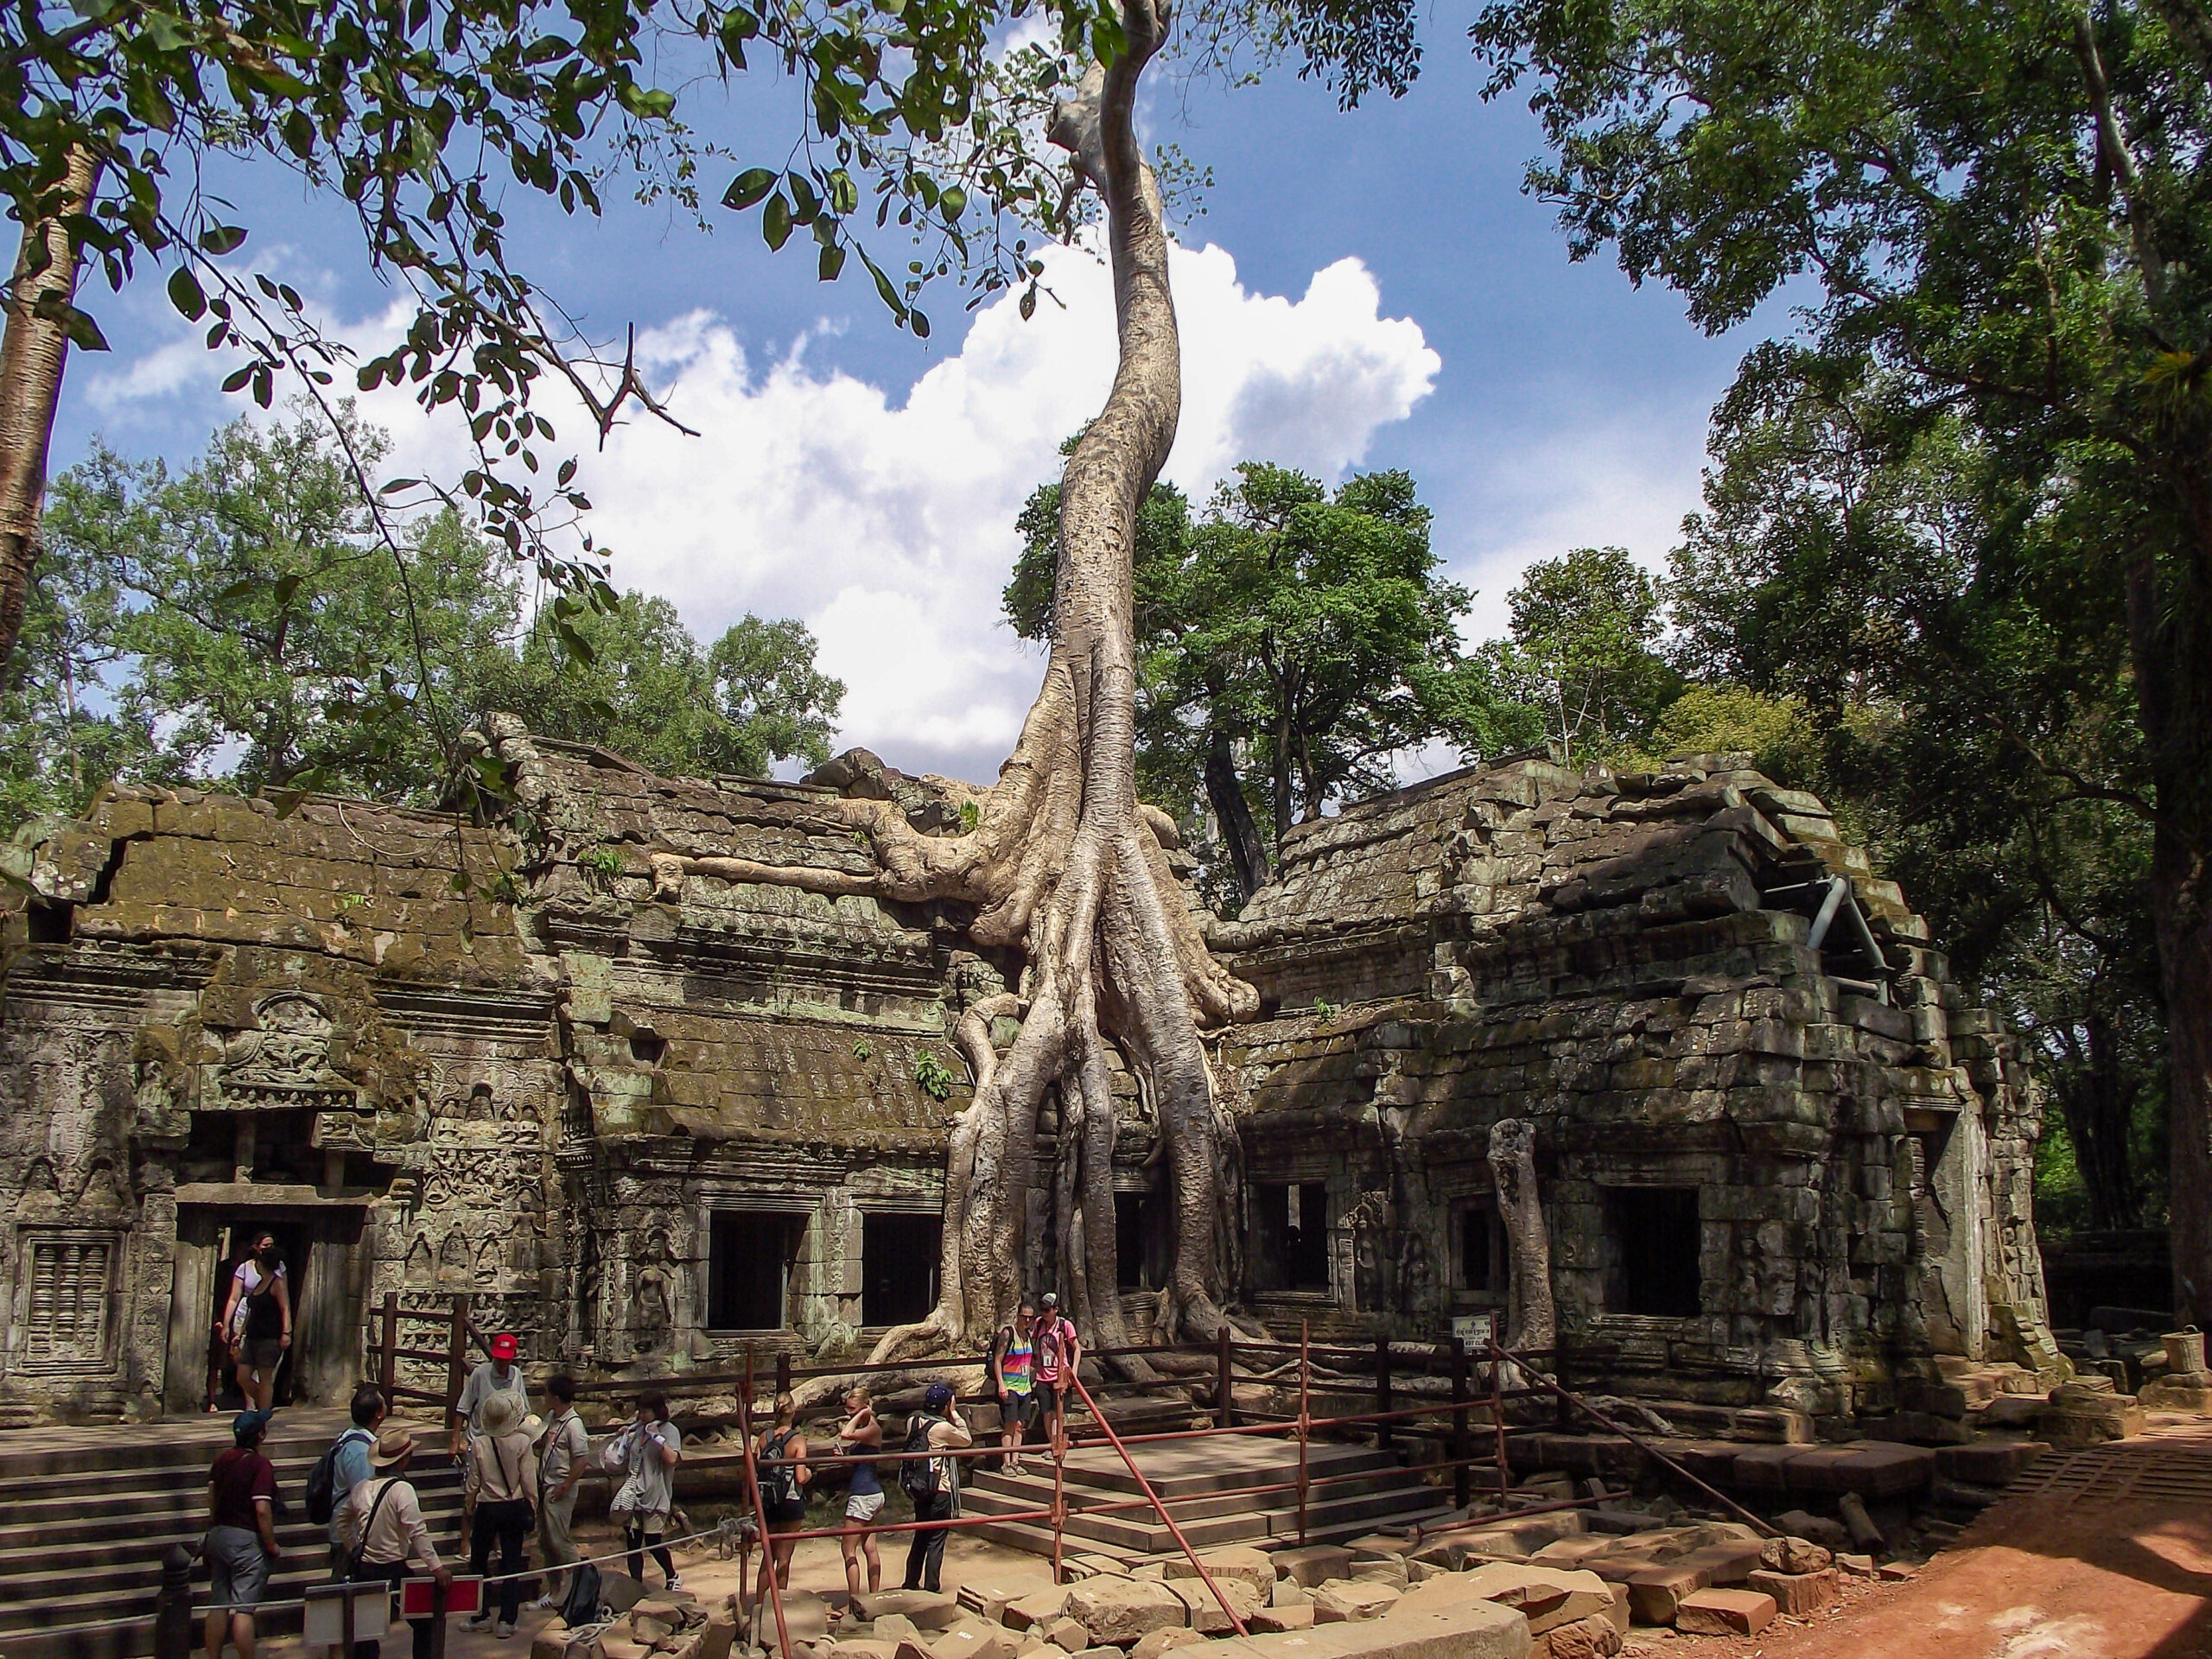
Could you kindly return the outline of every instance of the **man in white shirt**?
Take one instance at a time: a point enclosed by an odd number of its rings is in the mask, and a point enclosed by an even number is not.
[[[406,1579],[410,1557],[429,1571],[441,1585],[450,1585],[452,1574],[437,1556],[422,1514],[417,1493],[404,1476],[415,1446],[411,1429],[397,1427],[384,1429],[370,1458],[372,1475],[355,1488],[338,1511],[341,1536],[350,1554],[346,1578],[353,1582],[385,1582],[396,1589]],[[413,1620],[413,1659],[429,1659],[432,1649],[433,1620]],[[372,1639],[356,1643],[353,1659],[380,1659],[380,1641]]]
[[[518,1345],[515,1336],[504,1332],[494,1335],[488,1344],[489,1358],[474,1368],[467,1380],[450,1427],[450,1452],[457,1459],[461,1457],[467,1442],[481,1436],[484,1403],[495,1393],[510,1393],[515,1397],[517,1421],[529,1415],[530,1404],[525,1381],[517,1362]]]

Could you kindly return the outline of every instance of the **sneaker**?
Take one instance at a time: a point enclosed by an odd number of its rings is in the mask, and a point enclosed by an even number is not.
[[[683,1588],[679,1577],[671,1575],[667,1580],[665,1588],[669,1592],[680,1592]]]
[[[494,1613],[489,1608],[481,1610],[465,1621],[464,1628],[470,1630],[481,1631],[491,1628],[494,1621]]]
[[[512,1638],[515,1635],[516,1625],[512,1623],[502,1620],[495,1627],[494,1635],[497,1639],[505,1640]]]
[[[539,1597],[532,1605],[537,1611],[553,1611],[559,1604],[554,1597],[549,1594]]]

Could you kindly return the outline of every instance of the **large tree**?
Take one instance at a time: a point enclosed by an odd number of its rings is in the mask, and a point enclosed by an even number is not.
[[[2181,1318],[2212,1317],[2212,17],[2196,0],[1955,0],[1900,9],[1822,3],[1777,10],[1730,0],[1497,0],[1473,31],[1501,92],[1529,76],[1551,154],[1530,185],[1558,204],[1577,257],[1611,245],[1631,278],[1669,281],[1708,329],[1737,324],[1787,283],[1805,298],[1804,346],[1834,373],[1866,379],[1924,421],[1957,419],[1987,455],[1981,486],[2028,514],[2063,519],[2073,534],[2041,546],[2052,585],[2072,582],[2089,622],[2124,599],[2131,690],[2149,787],[2078,767],[2069,756],[1993,732],[2012,765],[2045,772],[2060,789],[2138,814],[2151,832],[2151,891],[2170,1036],[2173,1255]],[[2006,576],[1973,546],[1963,551],[1975,582]]]
[[[1508,595],[1509,636],[1487,646],[1484,654],[1503,693],[1540,717],[1545,735],[1569,764],[1611,759],[1650,740],[1661,715],[1681,690],[1681,680],[1656,650],[1665,624],[1658,584],[1619,547],[1575,549],[1559,558],[1535,562]]]

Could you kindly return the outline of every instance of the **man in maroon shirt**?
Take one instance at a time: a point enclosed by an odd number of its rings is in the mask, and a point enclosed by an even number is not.
[[[255,1609],[265,1594],[271,1566],[281,1555],[274,1534],[272,1510],[276,1491],[274,1467],[260,1449],[271,1412],[255,1408],[240,1414],[233,1421],[234,1446],[215,1459],[210,1475],[210,1526],[201,1549],[211,1573],[211,1602],[204,1630],[208,1659],[222,1659],[226,1632],[240,1659],[255,1659]]]

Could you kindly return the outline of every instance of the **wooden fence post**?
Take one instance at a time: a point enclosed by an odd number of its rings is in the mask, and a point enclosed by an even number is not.
[[[467,1349],[469,1297],[465,1294],[455,1294],[452,1304],[446,1402],[446,1424],[449,1434],[459,1424],[459,1405],[467,1374]]]

